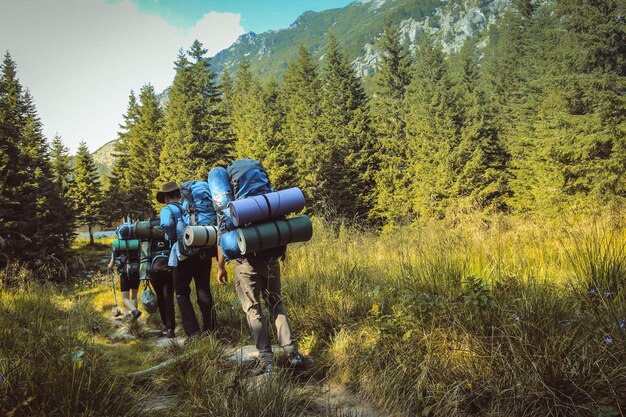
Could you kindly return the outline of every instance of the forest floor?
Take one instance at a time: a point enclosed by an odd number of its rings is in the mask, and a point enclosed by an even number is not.
[[[203,354],[202,348],[198,348],[203,342],[190,342],[181,329],[177,329],[177,338],[171,339],[161,336],[158,321],[158,314],[152,315],[145,313],[134,323],[124,318],[123,314],[115,315],[113,311],[115,306],[110,277],[105,270],[109,254],[108,245],[98,244],[94,247],[82,246],[78,252],[81,262],[86,266],[81,275],[90,282],[91,290],[82,291],[82,296],[88,296],[96,309],[107,319],[108,323],[99,334],[94,335],[94,342],[104,349],[110,359],[113,371],[119,374],[136,380],[139,385],[150,386],[150,379],[158,379],[160,372],[175,363],[177,357]],[[307,356],[305,369],[297,370],[289,369],[284,356],[276,344],[272,348],[281,359],[277,361],[308,391],[310,404],[308,416],[324,416],[385,417],[389,415],[378,410],[343,384],[330,378],[320,377],[323,372],[323,365],[319,364],[313,356]],[[237,344],[223,338],[218,341],[222,348],[221,353],[231,362],[242,367],[245,383],[251,387],[256,387],[266,383],[272,375],[248,376],[244,373],[254,367],[258,354],[253,344],[241,344],[253,342],[244,328],[243,333],[233,339],[243,341]],[[169,387],[167,390],[155,389],[149,392],[144,404],[144,411],[151,414],[170,415],[183,393]],[[121,296],[119,290],[119,283],[116,275],[118,306],[121,307]]]
[[[233,265],[227,265],[231,282],[226,287],[211,283],[219,327],[212,334],[188,343],[182,333],[174,340],[159,337],[160,322],[156,315],[143,314],[138,322],[130,323],[112,318],[113,294],[106,270],[110,240],[103,239],[95,246],[76,244],[71,281],[57,286],[18,266],[0,271],[0,417],[52,415],[77,416],[330,417],[496,417],[554,416],[607,417],[626,416],[626,215],[615,213],[603,217],[543,219],[488,218],[470,217],[452,225],[433,222],[380,234],[314,223],[315,235],[311,242],[290,245],[287,258],[281,266],[283,299],[301,351],[308,359],[305,369],[291,369],[283,352],[277,352],[271,377],[251,377],[254,350],[243,310],[233,287]]]

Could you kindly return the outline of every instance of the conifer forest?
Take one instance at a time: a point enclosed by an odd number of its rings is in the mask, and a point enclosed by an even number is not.
[[[413,48],[403,43],[400,28],[389,21],[374,48],[380,56],[375,73],[365,80],[358,75],[339,38],[329,30],[322,59],[315,59],[308,44],[302,43],[279,77],[260,77],[247,57],[237,63],[237,70],[216,72],[201,40],[171,54],[175,75],[167,91],[157,91],[148,81],[131,91],[115,143],[111,173],[101,174],[85,141],[72,156],[61,136],[45,137],[34,97],[20,80],[20,64],[6,50],[0,69],[0,415],[17,416],[455,416],[565,416],[613,417],[626,416],[626,4],[620,0],[515,0],[490,31],[484,45],[469,39],[457,51],[445,52],[437,38],[424,32]],[[115,303],[106,264],[111,256],[111,238],[94,238],[95,231],[115,229],[127,216],[136,221],[158,216],[163,206],[154,198],[164,183],[206,179],[210,169],[244,158],[260,160],[276,190],[298,187],[304,194],[314,233],[310,242],[290,244],[281,266],[283,301],[307,367],[292,370],[281,351],[272,374],[261,382],[231,358],[236,349],[254,344],[235,287],[234,261],[227,264],[228,285],[217,285],[215,259],[211,277],[217,330],[197,340],[163,344],[149,334],[161,322],[146,310],[139,321],[119,323],[109,315]],[[115,339],[121,328],[129,336]]]

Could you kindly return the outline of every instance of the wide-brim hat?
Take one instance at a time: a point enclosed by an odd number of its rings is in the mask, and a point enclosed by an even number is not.
[[[162,185],[162,186],[161,190],[157,192],[156,197],[157,201],[160,203],[165,203],[165,202],[164,198],[166,194],[176,191],[180,190],[180,188],[176,181],[171,181]]]

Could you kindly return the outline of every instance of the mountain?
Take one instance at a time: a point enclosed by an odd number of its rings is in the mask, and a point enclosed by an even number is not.
[[[242,35],[233,45],[215,55],[212,60],[213,69],[219,73],[227,69],[231,73],[235,72],[241,60],[247,58],[251,63],[251,70],[263,80],[280,77],[286,68],[288,63],[296,54],[299,43],[307,46],[315,58],[321,59],[325,52],[328,31],[332,31],[340,45],[352,61],[359,75],[366,78],[373,74],[378,57],[374,46],[381,36],[386,22],[389,21],[400,28],[404,43],[413,50],[422,33],[431,33],[447,53],[452,53],[458,50],[466,40],[471,39],[480,47],[486,45],[489,27],[498,19],[510,4],[510,0],[366,0],[361,2],[354,2],[345,7],[318,12],[304,12],[289,28],[257,34],[252,32]]]
[[[117,138],[108,142],[102,146],[92,153],[93,158],[100,176],[108,176],[111,174],[115,158],[114,154],[114,149]],[[73,167],[75,158],[73,155],[70,159],[70,167]]]
[[[110,141],[92,153],[94,161],[98,167],[100,174],[106,173],[107,174],[111,172],[114,162],[115,158],[113,154],[115,145],[117,139]]]

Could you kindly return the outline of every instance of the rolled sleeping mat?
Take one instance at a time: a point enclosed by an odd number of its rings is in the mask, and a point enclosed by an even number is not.
[[[124,239],[115,239],[112,244],[112,249],[114,252],[127,251],[135,251],[139,249],[139,240],[135,239],[126,240]]]
[[[217,246],[217,239],[218,231],[216,226],[187,226],[184,230],[184,242],[185,246],[190,247],[202,247]]]
[[[240,256],[241,254],[238,243],[238,234],[236,229],[231,231],[221,233],[220,238],[220,249],[226,260],[231,260],[236,258]]]
[[[134,224],[130,223],[125,223],[121,225],[116,229],[116,237],[119,239],[125,240],[130,239],[135,239],[136,237],[136,233]]]
[[[304,196],[302,192],[298,187],[288,189],[247,198],[230,202],[228,205],[234,226],[242,226],[246,224],[263,222],[280,218],[288,214],[298,212],[304,208],[305,202]]]
[[[243,255],[253,252],[277,247],[291,243],[307,241],[311,239],[313,231],[311,221],[308,216],[304,215],[289,219],[254,225],[241,229],[237,229],[239,249]]]
[[[160,239],[164,239],[164,232],[160,225],[157,225],[150,221],[139,221],[134,224],[135,236],[139,239],[154,239],[152,238]]]

